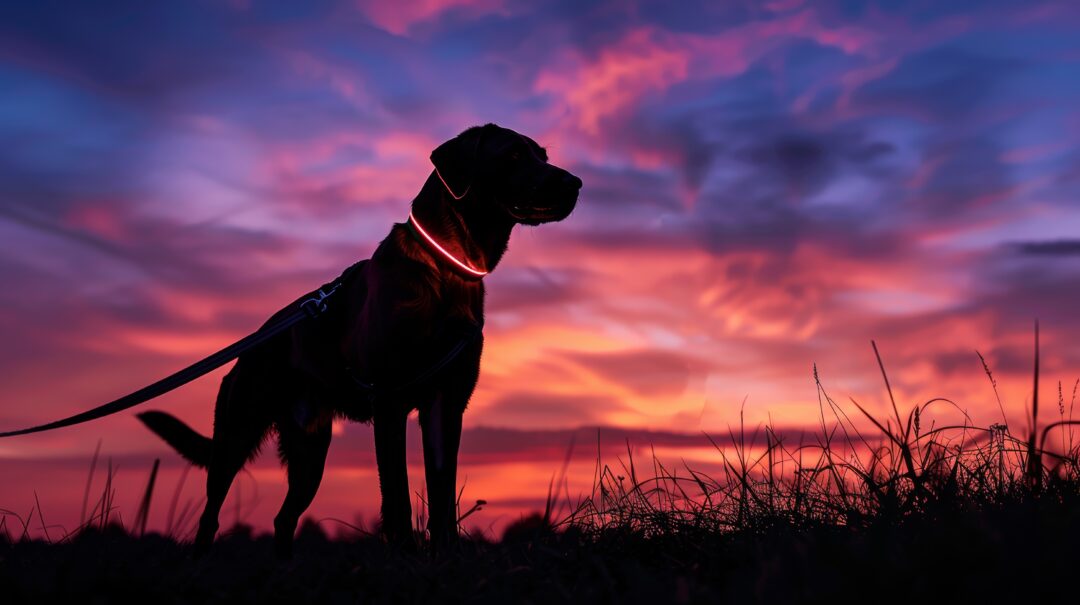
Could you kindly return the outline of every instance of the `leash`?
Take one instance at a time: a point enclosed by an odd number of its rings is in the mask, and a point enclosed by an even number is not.
[[[341,287],[348,276],[365,261],[360,261],[347,269],[341,276],[318,290],[315,295],[302,301],[292,313],[207,357],[161,380],[120,398],[87,411],[53,422],[19,430],[0,433],[0,438],[36,433],[83,423],[131,408],[178,388],[216,369],[304,320],[317,318],[328,311],[327,300]],[[401,384],[390,387],[381,387],[359,379],[352,368],[346,367],[346,371],[357,387],[372,401],[378,396],[405,390],[429,379],[448,365],[468,346],[482,336],[483,324],[470,321],[464,334],[447,353],[424,371]]]
[[[328,308],[326,301],[340,288],[346,278],[361,263],[357,263],[347,269],[340,277],[322,287],[310,298],[303,300],[294,312],[203,359],[161,380],[120,398],[87,411],[49,423],[19,430],[0,433],[0,438],[29,434],[75,425],[106,416],[135,406],[173,390],[202,376],[233,360],[243,353],[261,344],[305,319],[315,318],[325,313]]]

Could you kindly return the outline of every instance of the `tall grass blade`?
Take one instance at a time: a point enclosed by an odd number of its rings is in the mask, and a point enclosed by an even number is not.
[[[138,530],[140,536],[144,535],[148,519],[148,515],[160,463],[160,459],[156,458],[153,464],[146,489],[134,521],[134,525]]]
[[[83,526],[86,521],[86,509],[98,458],[103,440],[99,439],[92,457],[89,471],[84,491],[79,520],[79,525]]]
[[[1039,329],[1038,320],[1036,320],[1034,331],[1034,352],[1033,393],[1029,436],[1027,446],[1027,461],[1026,478],[1030,488],[1037,493],[1041,487],[1042,466],[1040,453],[1037,449],[1036,444],[1039,392],[1039,377],[1040,367],[1039,344]]]

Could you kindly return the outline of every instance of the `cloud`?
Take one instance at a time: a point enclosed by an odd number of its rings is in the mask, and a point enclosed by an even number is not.
[[[612,381],[623,385],[636,391],[642,395],[658,398],[683,394],[693,376],[700,376],[712,365],[690,356],[672,352],[649,350],[603,353],[577,353],[570,351],[563,352],[564,357]]]
[[[1080,255],[1080,240],[1057,240],[1053,241],[1027,242],[1021,242],[1013,244],[1018,252],[1025,255],[1044,256],[1069,256]]]
[[[916,118],[934,121],[951,119],[964,120],[970,119],[987,105],[1007,79],[1023,67],[1022,61],[969,52],[946,46],[940,46],[912,53],[901,60],[896,68],[890,72],[888,78],[880,78],[863,86],[851,95],[851,103],[911,115]]]
[[[604,48],[594,61],[579,64],[575,70],[549,69],[539,75],[535,84],[536,91],[542,94],[551,94],[560,97],[576,116],[577,124],[585,133],[599,135],[600,121],[603,116],[617,113],[637,101],[642,95],[652,91],[661,91],[688,76],[689,54],[684,50],[671,47],[663,41],[657,40],[654,31],[644,29],[630,32],[617,44]],[[577,63],[578,59],[568,57],[567,61]]]
[[[529,318],[531,313],[537,313],[584,300],[590,289],[585,284],[586,276],[572,270],[553,267],[545,269],[533,266],[523,269],[508,266],[505,274],[500,272],[487,304],[487,313],[494,315],[511,313],[523,320]]]
[[[508,391],[498,399],[485,406],[484,411],[486,417],[499,419],[514,426],[526,426],[536,428],[560,427],[599,423],[611,412],[623,409],[621,404],[609,397],[589,395],[576,396],[570,395],[559,395],[538,391]]]
[[[673,31],[649,25],[625,29],[617,40],[594,50],[587,48],[570,48],[557,55],[553,65],[544,69],[537,77],[534,86],[536,92],[558,98],[557,113],[567,116],[582,133],[596,137],[601,134],[602,121],[621,121],[631,109],[658,97],[669,101],[671,89],[693,81],[735,78],[751,69],[755,63],[793,39],[808,39],[825,48],[836,48],[847,54],[873,53],[880,42],[873,31],[855,26],[830,27],[822,25],[817,14],[810,9],[762,20],[751,20],[728,27],[714,27],[709,31]]]
[[[451,16],[461,19],[473,19],[481,16],[506,12],[504,0],[421,0],[405,3],[388,3],[375,0],[364,0],[357,3],[359,10],[375,25],[395,35],[406,35],[419,25],[445,19]]]
[[[219,10],[211,7],[150,5],[125,2],[91,6],[68,6],[61,3],[46,2],[9,8],[1,28],[4,41],[0,47],[0,54],[5,61],[46,74],[97,95],[127,104],[141,111],[166,112],[191,99],[189,95],[260,73],[266,65],[264,58],[231,29]]]

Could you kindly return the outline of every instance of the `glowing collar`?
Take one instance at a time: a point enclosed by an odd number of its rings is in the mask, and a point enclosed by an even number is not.
[[[480,278],[484,277],[488,272],[477,269],[458,259],[450,252],[441,246],[420,224],[411,210],[409,216],[409,221],[417,233],[448,260],[463,271],[472,276]]]

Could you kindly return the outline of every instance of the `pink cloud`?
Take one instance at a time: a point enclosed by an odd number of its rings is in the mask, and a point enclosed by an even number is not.
[[[835,117],[840,120],[860,117],[866,112],[853,107],[851,102],[853,94],[867,84],[888,76],[906,56],[932,46],[966,31],[972,25],[967,16],[945,17],[917,27],[903,18],[884,14],[871,7],[865,25],[847,25],[831,28],[820,25],[814,16],[807,21],[804,34],[822,45],[838,48],[847,54],[862,59],[864,63],[835,74],[824,75],[800,94],[792,104],[792,110],[799,113],[806,111],[812,101],[824,90],[834,87],[839,88],[840,93],[833,108]],[[919,113],[919,108],[905,108],[906,113]]]
[[[429,155],[438,143],[430,135],[399,131],[382,132],[346,130],[302,140],[268,146],[261,153],[255,172],[258,179],[273,191],[278,207],[302,214],[308,218],[339,216],[353,204],[372,205],[390,204],[405,213],[409,202],[419,190],[431,169]],[[362,161],[347,159],[361,153],[371,155]]]
[[[882,37],[877,32],[857,26],[830,27],[821,24],[814,10],[808,9],[767,20],[748,22],[711,35],[677,33],[651,26],[633,29],[591,57],[574,50],[566,50],[536,76],[533,87],[536,92],[551,95],[554,100],[553,115],[568,121],[575,129],[598,137],[602,121],[623,118],[646,98],[660,96],[681,82],[715,78],[730,78],[745,72],[754,62],[794,38],[810,39],[824,46],[836,47],[848,54],[872,56],[878,52]]]
[[[1072,141],[1064,140],[1058,141],[1049,141],[1037,144],[1014,148],[1003,152],[1000,157],[1000,161],[1010,164],[1023,164],[1038,161],[1045,158],[1052,157],[1075,146]]]
[[[408,2],[386,2],[379,0],[358,0],[358,9],[376,26],[396,35],[405,36],[415,26],[435,20],[448,12],[455,11],[472,18],[494,13],[502,13],[506,11],[503,0],[419,0]]]
[[[618,112],[637,102],[642,95],[662,90],[687,77],[690,59],[686,49],[674,48],[659,31],[649,28],[633,30],[615,44],[601,50],[597,58],[591,61],[571,53],[564,56],[558,67],[542,70],[534,84],[534,91],[553,95],[568,107],[579,127],[586,132],[595,135],[599,133],[599,124],[602,118]]]
[[[372,88],[362,78],[358,70],[338,65],[305,51],[296,51],[290,50],[281,52],[286,63],[294,72],[302,77],[324,82],[340,96],[356,106],[365,110],[378,109],[378,104],[368,91]]]
[[[916,191],[922,191],[930,180],[937,172],[949,159],[946,153],[937,153],[922,160],[918,165],[908,180],[905,185],[909,190]]]
[[[900,61],[899,56],[886,60],[870,64],[863,67],[850,70],[842,74],[839,78],[841,93],[836,103],[836,111],[843,112],[849,109],[852,95],[860,88],[871,82],[878,80],[886,76],[896,68]]]
[[[89,201],[72,206],[66,213],[62,219],[63,224],[73,229],[84,231],[109,241],[116,242],[122,242],[130,239],[132,235],[126,218],[118,208],[115,201],[103,200],[99,201]]]

